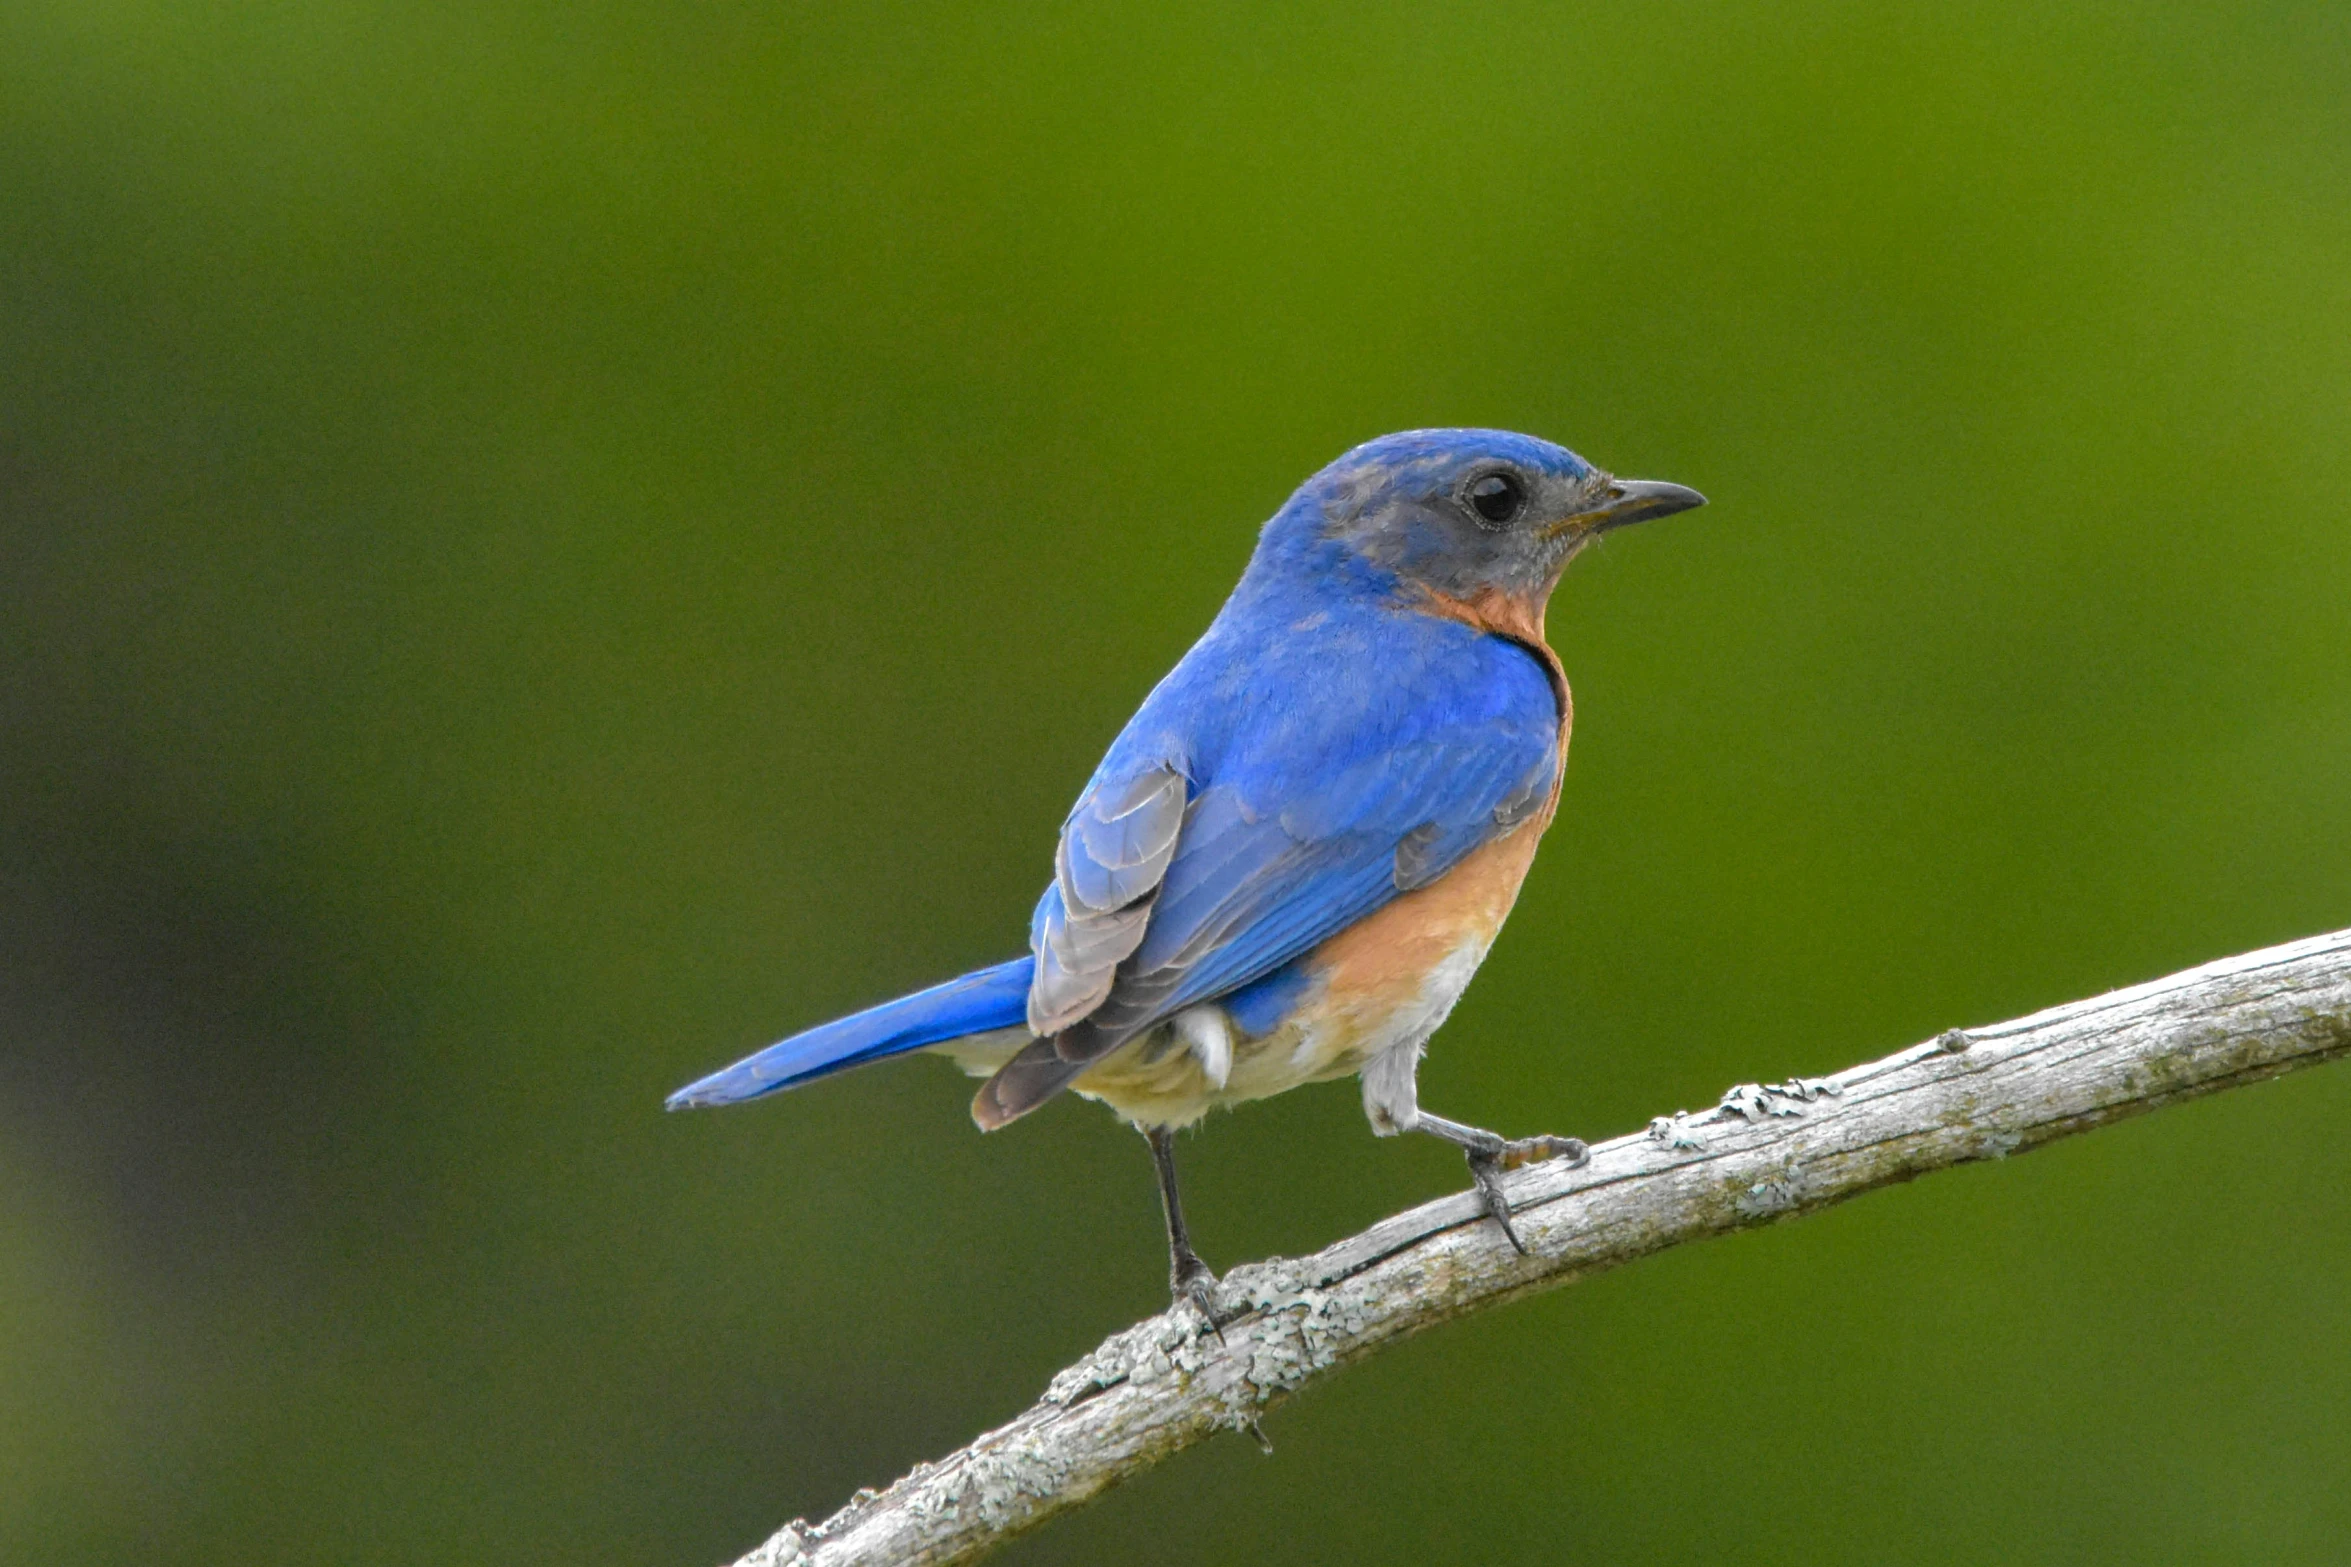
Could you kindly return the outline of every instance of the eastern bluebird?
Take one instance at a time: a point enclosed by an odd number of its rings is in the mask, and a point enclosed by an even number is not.
[[[1704,504],[1698,492],[1670,483],[1616,479],[1555,444],[1506,431],[1440,430],[1393,434],[1355,448],[1307,481],[1267,523],[1240,582],[1203,637],[1155,689],[1111,746],[1061,830],[1053,878],[1033,913],[1029,954],[796,1035],[677,1092],[670,1108],[730,1104],[913,1049],[939,1051],[985,1081],[971,1112],[984,1131],[1004,1126],[1067,1088],[1106,1104],[1149,1139],[1164,1200],[1173,1292],[1213,1322],[1215,1277],[1189,1244],[1176,1189],[1172,1135],[1213,1109],[1356,1073],[1374,1133],[1428,1132],[1462,1147],[1485,1209],[1523,1251],[1498,1177],[1530,1160],[1585,1158],[1583,1142],[1550,1135],[1513,1140],[1426,1112],[1416,1102],[1417,1063],[1496,937],[1557,805],[1572,714],[1569,684],[1544,632],[1545,605],[1570,558],[1605,531]]]

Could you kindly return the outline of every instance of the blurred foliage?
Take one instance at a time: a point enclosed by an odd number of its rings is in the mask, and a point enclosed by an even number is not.
[[[2351,919],[2351,10],[2320,4],[1363,8],[570,6],[17,0],[0,26],[0,1557],[19,1562],[710,1562],[1010,1415],[1067,1359],[1162,1299],[1149,1163],[1130,1132],[1074,1102],[983,1141],[946,1066],[907,1061],[737,1113],[662,1117],[665,1090],[785,1031],[1018,949],[1060,814],[1127,711],[1204,624],[1287,489],[1354,440],[1414,424],[1510,425],[1716,501],[1578,564],[1552,613],[1580,714],[1565,808],[1511,929],[1430,1058],[1428,1102],[1504,1130],[1613,1134],[1742,1080],[1810,1070]],[[1220,1442],[1018,1548],[1015,1561],[2327,1561],[2351,1528],[2351,1212],[2340,1070],[2247,1092],[1630,1270],[1389,1354],[1274,1419],[1275,1458]],[[1351,1088],[1329,1087],[1219,1119],[1186,1144],[1196,1230],[1214,1263],[1302,1250],[1463,1180],[1445,1149],[1368,1138]]]

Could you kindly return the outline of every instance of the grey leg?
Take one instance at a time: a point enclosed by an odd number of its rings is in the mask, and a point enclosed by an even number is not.
[[[1546,1135],[1514,1140],[1422,1111],[1414,1128],[1462,1147],[1475,1185],[1487,1213],[1496,1220],[1515,1249],[1523,1255],[1528,1250],[1512,1224],[1510,1206],[1500,1184],[1500,1174],[1530,1163],[1564,1158],[1573,1169],[1589,1159],[1588,1146],[1580,1139]]]
[[[1165,1214],[1171,1262],[1171,1292],[1176,1303],[1189,1302],[1222,1341],[1215,1309],[1216,1276],[1191,1247],[1180,1204],[1173,1156],[1174,1132],[1163,1127],[1144,1130],[1155,1162]]]

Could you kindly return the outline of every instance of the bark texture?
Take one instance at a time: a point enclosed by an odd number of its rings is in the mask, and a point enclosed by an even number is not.
[[[821,1525],[797,1520],[740,1561],[739,1567],[965,1563],[1218,1431],[1240,1430],[1310,1383],[1401,1338],[1459,1316],[1574,1280],[1684,1242],[1797,1216],[1885,1185],[1969,1161],[2001,1158],[2144,1111],[2351,1054],[2351,930],[2218,961],[2139,986],[1991,1026],[1961,1030],[1825,1078],[1737,1086],[1710,1110],[1657,1117],[1645,1131],[1599,1145],[1583,1169],[1534,1165],[1507,1178],[1529,1255],[1519,1256],[1466,1194],[1421,1205],[1306,1258],[1237,1266],[1222,1284],[1222,1341],[1187,1311],[1162,1314],[1117,1334],[1055,1377],[1035,1406],[941,1461],[920,1465],[882,1492],[864,1491]]]

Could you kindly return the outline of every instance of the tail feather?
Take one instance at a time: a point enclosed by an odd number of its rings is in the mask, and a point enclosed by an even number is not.
[[[855,1066],[961,1037],[1024,1024],[1035,959],[1026,955],[802,1032],[676,1091],[666,1102],[671,1110],[739,1103]]]
[[[974,1120],[985,1131],[993,1131],[1043,1105],[1094,1064],[1091,1059],[1070,1062],[1057,1054],[1055,1038],[1034,1040],[994,1073],[976,1094],[972,1109]]]

